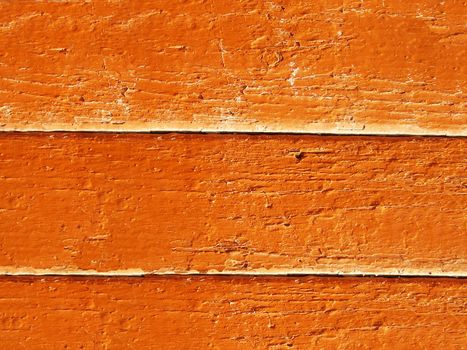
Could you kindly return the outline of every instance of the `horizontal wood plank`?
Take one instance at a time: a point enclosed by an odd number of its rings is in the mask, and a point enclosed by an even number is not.
[[[189,278],[171,277],[125,279],[13,278],[0,278],[0,335],[3,347],[10,349],[268,349],[462,349],[466,346],[467,320],[467,285],[464,280],[430,279],[304,278],[227,278],[211,277]]]
[[[467,37],[465,22],[467,11],[464,2],[455,0],[441,2],[433,0],[405,1],[396,0],[376,1],[336,0],[302,1],[148,1],[27,1],[0,1],[0,130],[179,130],[334,133],[467,135],[466,95]]]
[[[13,133],[0,135],[0,270],[5,273],[34,273],[35,269],[48,269],[52,273],[86,270],[107,272],[124,270],[128,273],[153,272],[242,272],[297,273],[466,274],[467,217],[466,174],[467,139],[455,138],[253,135],[217,134],[151,134]]]

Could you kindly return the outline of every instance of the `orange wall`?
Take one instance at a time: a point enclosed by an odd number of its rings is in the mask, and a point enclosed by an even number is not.
[[[467,205],[467,123],[466,104],[467,60],[466,3],[459,0],[318,0],[314,1],[194,0],[108,0],[40,1],[0,1],[0,349],[466,349]]]

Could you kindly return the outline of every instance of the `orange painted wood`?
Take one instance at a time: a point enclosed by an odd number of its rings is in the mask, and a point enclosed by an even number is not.
[[[338,273],[444,273],[462,274],[466,272],[467,216],[466,176],[467,138],[371,137],[202,134],[41,134],[13,133],[0,135],[0,270],[8,273],[35,272],[27,269],[52,269],[56,272],[83,270],[109,271],[133,269],[137,272],[244,271]]]
[[[1,1],[0,6],[0,130],[211,130],[351,133],[434,134],[467,135],[466,97],[467,35],[465,24],[467,9],[463,1],[402,0],[368,1],[347,0],[289,1],[126,1]]]
[[[176,277],[120,279],[94,278],[23,278],[0,278],[0,335],[3,347],[10,349],[246,349],[462,349],[467,346],[467,305],[466,301],[467,285],[464,280],[431,279],[299,278],[198,277],[194,278]]]

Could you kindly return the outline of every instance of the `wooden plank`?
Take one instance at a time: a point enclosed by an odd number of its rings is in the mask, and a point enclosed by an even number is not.
[[[467,285],[464,280],[432,279],[300,278],[235,278],[203,277],[197,278],[175,277],[123,279],[18,278],[0,278],[0,334],[4,349],[144,349],[153,348],[176,349],[356,349],[462,349],[466,347],[467,319]]]
[[[454,0],[441,2],[433,0],[405,1],[395,0],[377,1],[335,0],[266,2],[262,1],[148,1],[29,1],[0,1],[0,130],[189,130],[365,134],[426,134],[467,135],[466,95],[467,37],[465,22],[467,10],[463,1]]]
[[[467,139],[459,138],[305,136],[212,134],[135,134],[13,133],[0,135],[0,264],[3,273],[66,273],[81,270],[122,273],[161,272],[227,272],[232,271],[282,273],[300,272],[325,273],[440,274],[466,274],[467,217],[466,177]]]

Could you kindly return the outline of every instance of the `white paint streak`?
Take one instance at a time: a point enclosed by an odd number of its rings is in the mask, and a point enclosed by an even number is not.
[[[287,80],[291,87],[292,85],[292,88],[295,84],[295,79],[299,71],[299,70],[298,66],[297,68],[293,68],[290,76]]]

